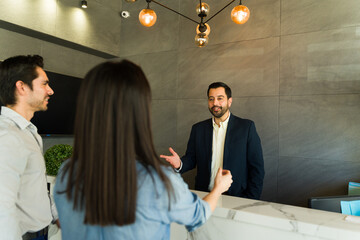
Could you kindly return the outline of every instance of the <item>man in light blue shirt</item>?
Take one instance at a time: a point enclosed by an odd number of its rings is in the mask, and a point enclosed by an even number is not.
[[[53,92],[49,85],[49,81],[46,74],[43,69],[43,60],[41,56],[35,55],[33,56],[18,56],[10,58],[1,63],[0,68],[0,101],[6,106],[2,106],[0,118],[0,239],[8,240],[15,239],[32,239],[40,235],[46,236],[46,228],[51,222],[57,218],[55,207],[51,206],[50,200],[47,189],[46,172],[43,151],[42,139],[37,132],[37,129],[30,121],[36,111],[43,111],[47,110],[48,101]]]

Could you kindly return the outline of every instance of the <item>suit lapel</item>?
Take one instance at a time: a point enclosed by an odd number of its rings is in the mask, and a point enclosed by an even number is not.
[[[230,114],[230,118],[228,124],[225,138],[224,149],[223,163],[223,167],[224,169],[228,169],[227,167],[229,152],[229,150],[231,142],[232,133],[234,133],[233,129],[232,131],[233,126],[233,122],[234,118],[232,114]]]
[[[206,162],[208,163],[207,165],[209,173],[211,174],[211,170],[212,154],[212,148],[213,136],[213,132],[212,119],[210,119],[206,125],[205,136],[204,141],[205,139],[205,143],[206,155],[207,159],[209,159],[210,160]]]

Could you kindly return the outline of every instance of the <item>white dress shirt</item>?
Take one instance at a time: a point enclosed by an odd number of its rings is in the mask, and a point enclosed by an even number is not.
[[[46,173],[45,164],[42,152],[42,139],[38,134],[35,126],[16,112],[6,107],[2,107],[0,118],[0,239],[12,240],[13,239],[19,240],[27,232],[35,232],[49,225],[53,219],[51,211],[51,206],[47,188]]]
[[[214,116],[212,119],[213,125],[213,135],[212,152],[211,173],[211,175],[209,187],[209,191],[213,190],[215,178],[218,170],[218,169],[223,167],[223,163],[224,147],[225,140],[228,123],[230,116],[230,112],[228,117],[225,121],[221,122],[219,127],[214,120]]]

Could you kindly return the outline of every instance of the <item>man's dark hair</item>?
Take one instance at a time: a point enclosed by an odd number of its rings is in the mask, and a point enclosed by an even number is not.
[[[20,80],[30,87],[32,91],[32,81],[39,76],[38,75],[36,69],[38,67],[43,68],[43,58],[38,55],[29,55],[25,56],[17,56],[9,58],[4,61],[0,64],[0,98],[1,102],[5,105],[13,105],[16,103],[15,92],[15,88],[16,82]]]
[[[209,98],[209,93],[210,89],[215,89],[221,87],[223,87],[225,89],[225,93],[226,93],[228,99],[232,97],[231,94],[231,90],[229,86],[222,82],[215,82],[211,84],[210,84],[207,91],[207,95]]]

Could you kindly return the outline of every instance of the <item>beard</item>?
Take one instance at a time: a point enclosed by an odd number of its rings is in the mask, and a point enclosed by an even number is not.
[[[38,111],[46,111],[48,108],[46,101],[45,103],[46,99],[41,100],[39,99],[33,99],[29,102],[29,106],[37,112]]]
[[[228,106],[223,107],[217,106],[213,106],[212,108],[209,108],[210,113],[216,118],[221,118],[227,111],[229,109]],[[220,109],[220,111],[214,111],[214,108],[216,107]]]

